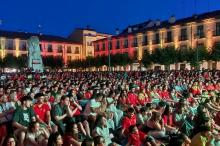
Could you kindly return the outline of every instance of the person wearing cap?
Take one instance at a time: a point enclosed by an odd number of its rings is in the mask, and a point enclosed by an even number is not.
[[[17,137],[18,137],[19,141],[19,146],[23,146],[24,145],[24,141],[26,133],[26,132],[30,123],[37,120],[36,119],[35,114],[31,106],[32,104],[32,98],[29,96],[25,96],[21,98],[21,106],[20,106],[16,109],[13,117],[12,124],[15,130],[14,132]]]

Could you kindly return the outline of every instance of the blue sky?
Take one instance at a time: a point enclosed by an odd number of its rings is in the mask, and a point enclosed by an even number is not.
[[[195,12],[200,13],[216,10],[220,10],[220,0],[0,0],[0,20],[3,22],[0,25],[0,29],[16,31],[38,32],[38,25],[41,25],[40,31],[46,34],[51,34],[55,35],[66,36],[70,34],[75,28],[80,27],[85,27],[89,24],[91,28],[93,28],[100,32],[113,33],[115,32],[115,28],[119,28],[121,30],[127,26],[133,24],[139,23],[145,21],[149,19],[158,19],[163,20],[168,19],[171,15],[175,15],[177,18],[181,18],[193,15]],[[196,7],[194,6],[196,1]]]

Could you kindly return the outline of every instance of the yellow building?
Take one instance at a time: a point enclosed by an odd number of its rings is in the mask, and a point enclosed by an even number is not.
[[[74,31],[74,32],[70,34],[69,38],[75,42],[82,44],[83,47],[82,52],[82,59],[86,59],[86,57],[92,56],[93,58],[94,54],[94,47],[93,42],[101,39],[110,37],[111,35],[103,33],[96,32],[94,29],[89,29],[79,28]]]
[[[112,44],[113,42],[112,48],[110,53],[113,52],[114,54],[123,52],[125,53],[129,53],[130,56],[133,56],[141,61],[144,51],[147,50],[151,51],[157,48],[165,48],[171,46],[175,47],[176,49],[191,48],[195,48],[201,46],[205,46],[209,51],[216,43],[220,43],[220,10],[214,11],[185,18],[176,20],[175,16],[171,16],[168,20],[163,21],[157,20],[149,20],[142,23],[129,26],[120,33],[119,35],[113,36],[109,40],[105,39],[99,40],[94,42],[95,50],[95,56],[99,56],[104,54],[108,54],[108,50],[102,48],[102,43],[104,42],[108,45],[110,40]],[[216,68],[220,69],[220,63],[212,62],[205,62],[200,66],[202,67],[211,69]],[[171,69],[180,69],[180,65],[187,65],[187,63],[180,63],[171,66]]]
[[[69,61],[82,59],[82,45],[75,42],[67,38],[62,37],[58,36],[39,34],[23,32],[2,31],[0,31],[0,32],[0,58],[4,58],[7,54],[10,54],[14,56],[22,56],[27,57],[28,52],[28,48],[27,41],[31,36],[38,36],[40,41],[41,56],[47,56],[62,57],[65,64],[67,64]]]

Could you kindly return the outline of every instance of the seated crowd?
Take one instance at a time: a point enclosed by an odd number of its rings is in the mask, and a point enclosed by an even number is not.
[[[183,70],[181,71],[158,71],[136,72],[80,72],[76,73],[68,72],[57,72],[35,73],[28,72],[0,74],[2,78],[0,89],[0,145],[7,146],[113,146],[199,146],[216,146],[220,145],[220,71],[212,71],[208,70],[198,71],[191,71]]]

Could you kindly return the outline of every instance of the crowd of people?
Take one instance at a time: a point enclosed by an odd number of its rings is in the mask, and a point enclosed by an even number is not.
[[[56,72],[34,73],[30,72],[14,73],[1,73],[0,100],[0,145],[7,146],[113,146],[199,146],[220,146],[220,71],[203,70],[199,71],[193,70],[183,70],[181,71],[156,71],[134,72]]]

